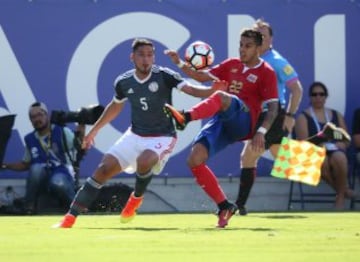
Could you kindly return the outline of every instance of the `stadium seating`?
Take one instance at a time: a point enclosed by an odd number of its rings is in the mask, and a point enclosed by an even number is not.
[[[316,188],[311,190],[310,186],[304,185],[303,184],[299,182],[295,182],[291,181],[290,184],[290,188],[288,202],[288,210],[294,209],[292,207],[293,202],[294,203],[299,203],[301,207],[301,210],[305,210],[305,203],[334,203],[335,199],[335,193],[321,192],[316,192]],[[298,185],[298,194],[295,193],[295,189],[293,188]]]
[[[334,203],[336,194],[332,190],[322,189],[318,190],[319,186],[314,188],[301,183],[290,181],[290,187],[288,201],[288,205],[287,209],[289,210],[293,209],[291,204],[296,203],[300,204],[301,210],[305,210],[305,203]],[[347,153],[349,161],[349,169],[348,180],[350,188],[357,192],[360,191],[360,164],[356,162],[354,150],[350,148]],[[354,198],[350,200],[350,209],[353,210],[355,209],[355,204],[360,202],[360,198]],[[320,186],[325,183],[321,182]],[[296,187],[297,185],[297,191]]]

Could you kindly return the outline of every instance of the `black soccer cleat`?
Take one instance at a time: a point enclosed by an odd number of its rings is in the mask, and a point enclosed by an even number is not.
[[[175,121],[175,125],[177,130],[184,130],[186,126],[188,121],[186,119],[185,115],[183,111],[182,112],[177,110],[172,106],[171,105],[166,103],[164,106],[164,112]]]
[[[244,216],[245,216],[249,213],[248,212],[245,206],[238,206],[238,209],[239,215]]]
[[[337,127],[332,123],[331,122],[327,122],[321,132],[321,135],[325,138],[330,141],[333,140],[343,142],[351,142],[351,138],[349,134],[343,128]]]

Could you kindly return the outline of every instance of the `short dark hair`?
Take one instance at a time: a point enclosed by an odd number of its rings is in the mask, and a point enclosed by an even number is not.
[[[48,111],[47,106],[42,102],[37,102],[39,101],[32,103],[29,108],[29,116],[30,114],[31,109],[35,107],[39,107],[41,109],[47,114],[48,114]]]
[[[319,81],[315,81],[310,85],[309,89],[309,93],[308,94],[310,97],[312,93],[314,88],[317,86],[321,87],[322,88],[324,92],[326,97],[328,97],[328,90],[324,83],[323,83]]]
[[[152,41],[149,40],[145,38],[138,38],[134,39],[134,40],[132,44],[132,51],[135,52],[139,47],[147,45],[147,46],[151,46],[153,49],[153,50],[155,49],[153,44]]]
[[[259,46],[261,46],[263,41],[263,37],[261,33],[253,29],[249,28],[244,28],[241,33],[241,37],[245,37],[250,38],[254,40],[256,45]]]

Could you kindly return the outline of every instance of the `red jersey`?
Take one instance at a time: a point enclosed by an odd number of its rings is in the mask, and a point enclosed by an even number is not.
[[[229,58],[209,70],[209,74],[214,78],[227,81],[229,84],[228,93],[235,95],[244,102],[249,109],[252,124],[251,125],[252,134],[254,132],[258,118],[262,110],[262,104],[265,102],[279,101],[278,94],[276,74],[269,64],[263,60],[256,66],[252,68],[248,68],[241,62],[239,58]]]

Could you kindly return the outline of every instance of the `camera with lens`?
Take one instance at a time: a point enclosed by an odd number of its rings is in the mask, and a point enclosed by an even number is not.
[[[89,105],[91,106],[81,108],[77,111],[70,111],[68,112],[60,110],[58,111],[52,111],[50,119],[51,123],[57,124],[60,125],[66,125],[66,123],[70,123],[75,122],[79,124],[86,124],[90,125],[94,124],[104,111],[104,107],[101,105]]]
[[[76,155],[74,160],[69,154],[69,156],[75,171],[75,184],[77,188],[79,185],[79,172],[80,162],[85,154],[85,149],[82,148],[82,140],[84,135],[85,129],[85,125],[93,125],[99,118],[104,111],[104,107],[100,105],[91,105],[87,107],[83,107],[76,111],[65,111],[61,110],[57,111],[52,111],[50,118],[50,122],[57,125],[64,126],[68,123],[78,123],[79,125],[74,133],[75,134],[74,141],[74,146],[77,151]],[[66,143],[64,143],[65,147],[65,151],[68,152],[68,148],[66,147]]]

